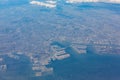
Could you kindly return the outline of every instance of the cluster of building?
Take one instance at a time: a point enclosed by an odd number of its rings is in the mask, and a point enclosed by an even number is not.
[[[110,41],[104,40],[100,40],[98,41],[92,41],[87,44],[81,43],[72,43],[71,47],[76,51],[78,52],[76,53],[87,53],[87,50],[90,49],[91,49],[91,51],[95,52],[97,54],[119,54],[120,49],[120,45],[119,44],[115,44]]]
[[[62,48],[56,45],[55,45],[51,46],[51,48],[52,52],[53,50],[52,54],[53,52],[52,60],[60,60],[70,57],[70,54],[65,52],[65,48]]]
[[[120,45],[117,45],[109,43],[108,45],[108,43],[104,44],[99,42],[98,43],[94,43],[92,47],[93,47],[96,52],[96,53],[101,54],[120,54],[119,52],[120,50]]]
[[[71,46],[76,52],[80,54],[87,53],[86,47],[87,49],[87,45],[77,44],[72,44]]]

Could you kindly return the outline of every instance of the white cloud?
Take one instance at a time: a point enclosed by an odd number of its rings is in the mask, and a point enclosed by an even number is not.
[[[31,1],[30,4],[32,4],[46,7],[51,8],[55,8],[57,4],[57,0],[45,0],[44,2],[36,1]],[[66,3],[76,3],[89,2],[99,2],[112,3],[120,3],[120,0],[66,0]]]
[[[45,2],[52,4],[56,4],[56,1],[49,0]]]
[[[68,3],[72,3],[85,2],[100,2],[113,3],[120,3],[120,0],[69,0],[65,1]]]
[[[50,8],[55,8],[56,6],[56,2],[54,1],[48,1],[44,2],[36,1],[31,1],[30,4],[39,5],[40,6],[44,6]]]

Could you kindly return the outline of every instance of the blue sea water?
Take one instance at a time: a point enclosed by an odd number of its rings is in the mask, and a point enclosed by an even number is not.
[[[10,64],[12,65],[7,67],[9,68],[7,72],[8,73],[3,74],[2,72],[1,76],[2,74],[1,80],[3,77],[3,80],[10,80],[14,79],[21,80],[119,80],[120,78],[120,61],[120,57],[117,56],[107,55],[102,56],[93,54],[89,55],[85,54],[79,56],[79,60],[78,58],[76,59],[71,57],[63,60],[58,61],[58,60],[51,62],[51,64],[47,66],[49,67],[53,67],[54,69],[54,70],[53,74],[40,77],[36,77],[32,75],[33,73],[31,69],[31,68],[30,64],[26,64],[29,62],[25,61],[17,62],[12,64],[11,63],[11,61],[7,64]],[[6,78],[8,77],[9,79]]]
[[[54,72],[53,75],[49,76],[47,76],[43,77],[43,80],[119,80],[120,78],[120,62],[119,64],[120,60],[120,56],[116,55],[101,55],[93,53],[90,53],[92,52],[88,50],[87,54],[85,54],[77,55],[73,49],[69,47],[66,51],[67,53],[68,51],[71,55],[71,57],[63,60],[58,60],[50,62],[52,63],[47,67],[51,66],[50,67],[52,66],[54,68]],[[54,44],[56,44],[61,46],[62,47],[66,47],[64,46],[63,46],[57,43]]]

